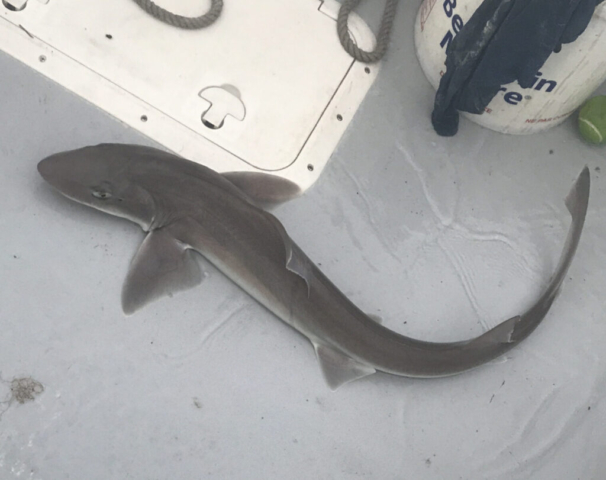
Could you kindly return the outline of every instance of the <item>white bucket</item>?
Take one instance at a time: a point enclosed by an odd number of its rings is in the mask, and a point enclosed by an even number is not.
[[[548,129],[562,122],[578,108],[606,79],[606,2],[597,7],[587,28],[575,42],[563,45],[560,52],[549,57],[540,71],[535,82],[530,88],[524,89],[515,82],[504,86],[488,105],[482,115],[461,112],[464,116],[478,124],[496,131],[512,134],[529,134]],[[424,0],[419,10],[415,24],[415,40],[417,55],[422,68],[430,83],[437,89],[441,76],[445,73],[446,47],[480,5],[483,0]]]

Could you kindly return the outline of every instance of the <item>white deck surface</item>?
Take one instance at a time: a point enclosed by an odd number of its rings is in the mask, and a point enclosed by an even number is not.
[[[269,172],[297,184],[301,190],[306,190],[317,180],[379,72],[378,65],[367,66],[355,62],[344,50],[336,37],[336,20],[339,4],[336,0],[267,0],[227,2],[217,22],[205,29],[195,30],[178,29],[154,19],[131,0],[106,0],[102,2],[18,0],[28,2],[23,10],[11,11],[0,4],[0,49],[175,153],[203,163],[220,172]],[[196,15],[209,9],[210,0],[161,0],[160,4],[181,15]],[[375,40],[372,31],[360,17],[353,14],[349,24],[355,41],[364,49],[373,49]]]
[[[143,237],[140,227],[76,204],[52,192],[35,170],[38,160],[54,152],[102,142],[152,143],[102,112],[5,55],[0,55],[0,368],[0,400],[0,476],[1,480],[244,479],[399,479],[600,480],[606,477],[606,308],[606,148],[590,147],[580,140],[573,119],[546,133],[525,137],[501,136],[462,119],[458,136],[448,139],[435,136],[429,121],[434,92],[422,74],[413,51],[412,28],[418,2],[401,2],[392,45],[377,81],[317,184],[305,196],[275,210],[292,237],[339,287],[364,310],[383,316],[385,325],[406,335],[437,341],[468,338],[525,309],[535,299],[555,267],[570,222],[563,200],[574,178],[586,163],[593,174],[590,206],[582,242],[560,296],[542,325],[504,360],[453,378],[417,380],[377,374],[331,392],[323,381],[311,345],[203,261],[208,277],[199,288],[156,302],[128,319],[120,311],[120,290],[130,260]],[[40,382],[45,390],[31,402],[11,401],[10,381],[25,376]],[[378,11],[365,16],[376,21]]]

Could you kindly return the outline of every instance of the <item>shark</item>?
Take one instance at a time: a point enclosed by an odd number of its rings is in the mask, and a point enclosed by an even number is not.
[[[478,336],[462,341],[438,343],[407,337],[385,327],[379,319],[360,310],[333,284],[290,237],[277,217],[258,205],[248,191],[258,190],[258,177],[232,172],[226,175],[168,152],[145,146],[124,144],[100,144],[54,154],[40,161],[37,168],[44,180],[69,199],[136,223],[147,233],[130,264],[122,290],[122,309],[128,316],[156,299],[196,286],[204,277],[196,256],[201,254],[231,280],[283,321],[308,338],[315,350],[324,378],[332,390],[378,371],[398,376],[426,378],[450,376],[470,370],[495,360],[527,338],[543,320],[557,296],[578,247],[588,208],[590,185],[589,169],[585,167],[574,182],[565,202],[572,219],[561,257],[553,275],[540,296],[524,313],[505,320]],[[283,191],[293,193],[292,185],[286,185]]]

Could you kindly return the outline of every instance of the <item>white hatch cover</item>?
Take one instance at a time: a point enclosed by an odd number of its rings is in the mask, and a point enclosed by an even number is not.
[[[146,13],[131,0],[0,0],[0,48],[9,54],[91,102],[179,155],[204,164],[220,172],[232,171],[265,172],[286,178],[305,190],[317,179],[377,74],[378,66],[356,63],[343,49],[338,40],[335,21],[339,5],[335,0],[226,0],[221,16],[213,25],[201,30],[184,30],[164,24]],[[198,17],[210,7],[210,0],[157,0],[157,4],[177,14]],[[360,47],[372,51],[375,41],[372,32],[359,17],[353,14],[350,18],[351,34]]]

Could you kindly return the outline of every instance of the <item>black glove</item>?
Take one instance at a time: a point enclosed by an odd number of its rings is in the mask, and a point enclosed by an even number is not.
[[[456,135],[458,128],[458,110],[480,115],[502,86],[517,81],[522,88],[530,88],[536,81],[536,75],[552,52],[559,52],[562,44],[574,42],[586,28],[597,6],[604,0],[484,0],[473,15],[447,47],[446,72],[441,79],[435,99],[432,123],[436,132],[443,136]]]

